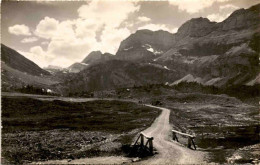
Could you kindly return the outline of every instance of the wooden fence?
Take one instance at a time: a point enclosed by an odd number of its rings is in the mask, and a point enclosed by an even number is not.
[[[153,137],[146,136],[144,133],[140,133],[139,137],[137,139],[134,144],[134,146],[138,145],[152,154],[153,154]],[[146,143],[145,141],[146,139]]]
[[[173,140],[177,140],[175,141],[179,142],[177,135],[178,134],[183,136],[188,137],[188,141],[187,146],[189,148],[191,148],[192,144],[193,144],[195,151],[196,149],[196,147],[194,142],[195,136],[180,132],[176,130],[172,130]]]

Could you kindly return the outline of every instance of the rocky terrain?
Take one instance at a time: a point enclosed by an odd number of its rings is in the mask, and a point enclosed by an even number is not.
[[[58,93],[71,93],[65,91],[72,91],[76,89],[82,89],[86,92],[127,87],[139,86],[149,84],[159,84],[164,83],[175,85],[181,82],[196,82],[205,85],[211,85],[224,88],[229,86],[250,85],[259,84],[259,42],[260,38],[259,23],[259,10],[260,6],[259,4],[248,9],[240,9],[234,12],[225,20],[219,23],[209,21],[207,18],[194,18],[186,22],[179,28],[177,33],[173,34],[166,31],[158,30],[160,31],[140,30],[137,31],[121,42],[119,49],[115,55],[107,53],[102,54],[100,51],[93,51],[80,62],[75,63],[69,67],[61,70],[59,69],[47,68],[52,74],[51,80],[55,80],[56,83],[45,84]],[[11,68],[27,74],[39,76],[44,75],[50,75],[50,73],[40,68],[32,62],[30,62],[13,50],[3,45],[2,46],[2,60],[7,66]],[[20,78],[10,81],[10,76],[6,75],[3,79],[7,86],[17,86],[17,82],[21,82]],[[5,66],[1,69],[7,71]],[[37,82],[32,84],[40,86]]]
[[[160,106],[164,110],[162,121],[167,121],[167,127],[162,126],[155,130],[148,131],[152,136],[157,137],[155,145],[163,155],[171,158],[170,150],[176,152],[168,148],[165,152],[160,146],[160,140],[164,139],[164,146],[169,146],[164,137],[173,129],[192,134],[196,134],[196,145],[201,152],[207,152],[208,156],[207,162],[224,163],[259,163],[259,118],[259,100],[260,88],[259,51],[260,32],[259,25],[260,3],[247,9],[240,9],[232,13],[228,18],[221,22],[212,22],[206,18],[194,18],[184,23],[175,34],[165,31],[138,30],[122,41],[115,55],[94,51],[89,54],[81,61],[73,64],[67,68],[49,66],[43,69],[14,50],[1,43],[1,63],[2,93],[3,111],[3,126],[4,156],[11,163],[25,163],[37,160],[64,159],[76,159],[88,156],[99,156],[105,153],[109,155],[122,154],[121,144],[130,143],[134,136],[143,129],[148,127],[159,114],[158,110],[143,107],[143,103]],[[182,157],[181,163],[186,163],[186,151],[179,155],[174,154],[175,158]],[[46,96],[42,97],[42,94],[57,95],[62,97]],[[138,102],[142,104],[126,103],[125,101]],[[40,101],[28,97],[40,97]],[[24,111],[16,111],[18,106]],[[185,150],[179,145],[180,152]],[[87,101],[94,101],[90,103],[81,103]],[[124,124],[118,124],[118,120]],[[25,95],[20,93],[31,93]],[[118,99],[124,102],[113,100]],[[180,141],[184,140],[180,136]]]
[[[117,55],[119,59],[132,60],[150,60],[154,63],[160,64],[181,73],[184,77],[190,74],[194,77],[193,81],[199,82],[206,85],[213,85],[220,86],[242,84],[254,79],[259,72],[258,66],[259,64],[259,23],[258,19],[259,11],[259,4],[248,9],[241,9],[234,12],[225,20],[219,23],[211,22],[206,18],[195,18],[188,21],[179,28],[177,33],[173,34],[167,32],[161,31],[154,32],[146,30],[138,31],[123,41],[116,55]]]
[[[112,89],[130,86],[140,86],[148,84],[153,84],[160,83],[169,82],[173,81],[178,74],[174,71],[165,68],[144,63],[143,64],[125,61],[117,60],[110,60],[110,61],[89,67],[88,69],[82,71],[75,75],[70,79],[66,80],[62,85],[58,84],[56,88],[62,91],[66,92],[73,92],[75,93],[85,91],[92,91],[101,90]]]
[[[224,87],[236,85],[250,84],[251,85],[259,83],[259,79],[257,79],[259,72],[259,37],[260,35],[258,19],[260,4],[247,9],[241,9],[234,12],[225,20],[219,23],[211,22],[206,18],[195,18],[188,21],[181,26],[176,34],[172,34],[163,30],[158,31],[140,30],[130,36],[121,42],[120,46],[114,58],[122,62],[110,62],[113,58],[109,59],[105,59],[103,63],[96,63],[94,67],[89,67],[73,77],[72,80],[66,81],[65,86],[78,86],[75,84],[86,84],[81,87],[86,90],[113,89],[123,86],[127,87],[139,86],[143,84],[153,83],[155,84],[162,83],[177,84],[184,81],[191,82],[197,82],[206,85],[212,85],[220,87]],[[153,71],[148,71],[145,69],[140,70],[140,68],[156,68],[161,69],[162,74],[162,78],[156,80]],[[135,68],[136,74],[147,75],[146,81],[142,80],[139,76],[135,76],[129,75],[130,67]],[[92,52],[96,54],[96,58],[100,59],[101,52]],[[171,72],[170,77],[165,78],[165,72]],[[88,59],[89,55],[84,61],[92,62],[94,58]],[[94,68],[107,68],[104,70],[99,70],[97,73]],[[107,71],[108,69],[112,75],[108,76]],[[134,62],[134,65],[130,65],[130,62]],[[110,65],[113,63],[118,66]],[[104,83],[108,81],[113,83]],[[153,81],[149,80],[152,77]],[[89,84],[95,84],[94,86]]]
[[[90,53],[89,53],[86,58],[84,58],[82,62],[78,62],[73,64],[67,68],[68,71],[73,73],[77,73],[85,69],[89,66],[95,64],[108,61],[114,58],[114,56],[113,55],[109,53],[105,53],[103,54],[99,51],[94,51]]]

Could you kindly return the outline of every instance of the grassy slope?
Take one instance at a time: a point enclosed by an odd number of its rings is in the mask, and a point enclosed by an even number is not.
[[[56,84],[59,82],[50,76],[42,75],[44,76],[37,76],[28,74],[12,68],[5,64],[6,63],[1,62],[2,68],[1,72],[2,76],[2,86],[3,90],[6,90],[10,88],[11,87],[22,87],[25,85],[29,84],[40,87],[48,87],[54,84]]]
[[[2,145],[2,154],[5,159],[12,163],[20,163],[26,160],[30,161],[54,159],[76,158],[100,155],[101,153],[111,154],[119,152],[121,145],[131,141],[137,132],[149,126],[160,113],[157,109],[153,109],[132,103],[115,101],[97,101],[81,103],[77,103],[58,101],[43,101],[26,98],[2,98],[2,120],[3,124]],[[104,145],[103,141],[107,141],[108,145]],[[94,147],[89,147],[92,143]],[[114,149],[112,152],[110,148]]]

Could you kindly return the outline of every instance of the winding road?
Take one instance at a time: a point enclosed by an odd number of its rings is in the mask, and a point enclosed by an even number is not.
[[[195,151],[182,146],[176,143],[171,140],[171,127],[169,121],[170,114],[170,110],[162,107],[158,107],[150,105],[145,105],[147,106],[160,109],[162,112],[158,118],[154,122],[150,127],[142,132],[149,136],[154,137],[153,144],[156,149],[157,149],[158,153],[153,156],[149,158],[138,162],[134,162],[134,164],[197,164],[206,163],[204,160],[205,156],[203,152],[199,151]],[[107,157],[85,158],[79,159],[68,162],[68,160],[51,160],[43,162],[37,162],[37,164],[78,164],[99,164],[105,163],[114,164],[131,163],[131,159],[124,157],[117,157]],[[86,99],[58,98],[59,99],[65,101],[82,102],[98,100],[94,98],[92,99]],[[52,100],[57,99],[57,97],[50,98],[37,98],[43,100]]]
[[[193,164],[206,163],[202,160],[204,160],[204,155],[202,152],[198,151],[191,150],[187,148],[181,146],[171,141],[171,127],[169,123],[170,110],[165,108],[152,106],[150,105],[145,105],[147,106],[161,109],[162,111],[161,115],[157,118],[151,126],[144,131],[142,132],[146,134],[146,135],[154,137],[153,144],[154,142],[154,147],[158,150],[158,154],[146,160],[138,162],[138,163],[143,164]]]
[[[144,160],[132,163],[130,158],[123,157],[119,156],[117,157],[113,156],[111,157],[105,157],[85,158],[73,160],[70,163],[66,160],[52,160],[44,162],[37,162],[37,164],[95,164],[101,164],[105,163],[112,164],[121,164],[125,163],[142,164],[199,164],[206,163],[204,160],[204,153],[200,151],[195,151],[184,147],[172,141],[171,140],[171,127],[169,123],[170,110],[165,108],[148,105],[147,106],[160,109],[162,112],[158,118],[154,122],[150,127],[143,131],[145,135],[154,137],[153,144],[159,154],[154,155],[154,156]]]

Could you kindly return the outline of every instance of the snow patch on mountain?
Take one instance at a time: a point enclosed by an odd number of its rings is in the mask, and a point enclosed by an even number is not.
[[[164,66],[165,69],[170,70],[167,66]]]
[[[216,60],[219,56],[220,55],[212,55],[208,56],[204,56],[196,59],[194,62],[196,62],[197,65],[200,65],[206,63],[210,63]]]
[[[47,89],[47,93],[53,93],[53,91],[51,89]]]
[[[90,64],[83,63],[79,63],[86,66],[88,66]]]
[[[144,48],[146,48],[146,50],[151,52],[155,55],[158,55],[163,53],[163,51],[157,50],[154,49],[151,45],[147,44],[141,46]]]
[[[124,51],[127,51],[133,48],[133,45],[132,47],[126,48],[125,47]]]
[[[154,49],[151,47],[147,49],[149,51],[153,53],[154,53]]]
[[[199,77],[194,77],[193,75],[189,74],[184,77],[172,83],[170,86],[176,85],[182,82],[196,82],[202,84],[203,84],[203,80]]]
[[[193,62],[198,59],[197,57],[189,56],[183,59],[183,63],[191,64],[195,63]]]
[[[219,77],[215,78],[214,78],[210,80],[203,84],[204,85],[211,85],[218,84],[216,83],[220,81],[224,78]]]

